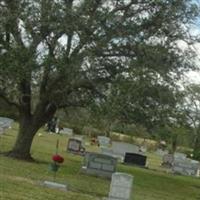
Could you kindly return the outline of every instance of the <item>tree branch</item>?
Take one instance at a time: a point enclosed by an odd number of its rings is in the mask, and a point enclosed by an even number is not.
[[[0,91],[0,98],[4,100],[8,105],[16,107],[18,110],[19,108],[19,104],[17,104],[17,103],[10,100],[3,91]]]

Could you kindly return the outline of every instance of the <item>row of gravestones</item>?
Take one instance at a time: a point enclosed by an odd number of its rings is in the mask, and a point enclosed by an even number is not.
[[[133,180],[133,176],[129,175],[130,174],[120,173],[116,172],[117,164],[117,158],[110,155],[100,154],[102,153],[87,152],[83,151],[84,146],[82,142],[82,138],[76,138],[78,137],[74,138],[71,138],[68,140],[67,151],[71,153],[80,155],[84,155],[83,166],[82,164],[81,172],[84,173],[97,176],[111,178],[110,190],[108,198],[103,198],[106,200],[129,200],[131,197],[132,186]],[[103,142],[104,145],[107,142]]]
[[[115,200],[115,199],[122,200],[129,200],[131,196],[133,177],[130,175],[122,173],[116,173],[117,159],[118,158],[111,156],[113,155],[108,155],[90,152],[86,152],[84,158],[83,165],[81,169],[81,172],[88,174],[99,176],[108,177],[112,177],[110,188],[109,197],[104,199]],[[80,138],[70,138],[68,142],[68,148],[67,148],[69,152],[77,154],[82,154],[81,149],[83,146]]]
[[[188,157],[184,154],[180,153],[175,153],[174,155],[172,154],[166,154],[163,156],[163,160],[162,164],[164,167],[168,167],[172,169],[172,172],[178,174],[191,176],[195,176],[200,177],[200,162],[198,161],[187,158]]]
[[[99,162],[95,163],[95,160],[103,160],[101,158],[110,159],[111,163],[117,163],[112,160],[121,160],[125,164],[136,165],[140,166],[145,167],[147,158],[140,150],[138,146],[130,144],[119,142],[112,142],[112,147],[105,147],[111,143],[106,137],[100,135],[99,141],[101,148],[101,154],[97,154],[93,155],[92,153],[87,153],[85,157],[85,163],[82,169],[89,173],[97,174],[98,171],[102,171],[98,174],[104,175],[107,174],[107,176],[111,176],[111,174],[116,170],[106,171],[105,169],[109,168],[107,165],[98,163]],[[199,162],[197,161],[186,158],[186,155],[182,153],[175,153],[174,155],[168,154],[158,153],[163,156],[163,166],[167,166],[171,168],[174,173],[185,175],[199,176],[200,170]],[[85,149],[82,144],[82,138],[73,138],[69,140],[68,147],[68,151],[81,155],[85,155]],[[94,161],[92,163],[88,162],[92,160]],[[114,169],[115,164],[113,167],[109,167]],[[105,140],[102,143],[101,140]]]
[[[102,199],[104,200],[130,200],[132,196],[133,180],[133,176],[125,173],[121,173],[115,172],[117,173],[113,173],[112,176],[110,187],[110,191],[109,192],[108,197]],[[44,181],[42,184],[43,186],[51,188],[58,189],[65,191],[67,191],[67,185],[62,184],[54,182],[48,181]]]
[[[100,157],[107,157],[112,158],[116,160],[119,160],[119,157],[121,161],[126,164],[138,165],[145,168],[146,164],[147,157],[140,152],[139,151],[139,147],[137,147],[137,146],[125,143],[113,142],[112,147],[112,149],[104,147],[101,148],[101,154],[97,154],[100,155],[102,156]],[[85,148],[81,138],[70,138],[68,141],[67,151],[72,153],[81,155],[85,155]],[[87,158],[88,156],[88,152],[85,157]]]
[[[146,149],[144,148],[141,149],[140,147],[132,144],[121,142],[115,142],[113,140],[112,144],[112,147],[108,148],[109,147],[102,147],[101,149],[101,153],[103,154],[110,155],[114,157],[117,157],[119,161],[123,162],[128,159],[126,159],[126,155],[128,152],[130,157],[130,154],[137,154],[139,158],[140,157],[146,160],[146,156],[144,154],[146,151]]]

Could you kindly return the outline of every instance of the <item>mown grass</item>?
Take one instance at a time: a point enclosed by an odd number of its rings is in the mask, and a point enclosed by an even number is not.
[[[9,158],[2,155],[0,157],[0,200],[7,200],[47,200],[61,199],[70,200],[97,200],[108,195],[110,183],[110,180],[82,174],[80,172],[82,157],[69,154],[66,151],[67,137],[63,135],[51,135],[46,133],[42,130],[39,130],[43,134],[40,138],[37,134],[32,147],[32,155],[38,162],[34,163],[30,163]],[[135,200],[200,200],[200,179],[191,177],[177,176],[161,171],[159,166],[160,158],[153,154],[148,154],[149,167],[153,169],[144,169],[122,165],[118,165],[118,171],[128,173],[134,175],[133,198]],[[65,160],[57,175],[56,181],[60,183],[65,183],[68,185],[69,191],[65,192],[53,189],[46,188],[40,185],[45,180],[53,181],[53,174],[47,169],[51,161],[51,157],[55,150],[56,140],[59,139],[59,153],[64,156]],[[0,135],[0,151],[6,151],[10,150],[15,140],[18,127],[15,125],[12,129],[8,130],[5,135]],[[88,146],[86,150],[98,151],[98,148],[93,146]]]

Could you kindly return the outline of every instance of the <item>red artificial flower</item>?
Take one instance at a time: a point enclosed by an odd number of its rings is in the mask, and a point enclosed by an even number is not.
[[[58,163],[63,163],[64,162],[64,158],[61,156],[57,154],[52,156],[52,160]]]

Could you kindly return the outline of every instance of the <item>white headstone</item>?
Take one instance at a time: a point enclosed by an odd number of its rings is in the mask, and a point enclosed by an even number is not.
[[[129,200],[131,199],[132,189],[133,180],[133,176],[125,173],[119,173],[117,172],[112,174],[112,179],[110,187],[109,198],[107,199],[112,200]]]
[[[66,128],[62,128],[64,129],[60,130],[60,134],[64,134],[70,136],[74,135],[73,134],[73,129]]]

